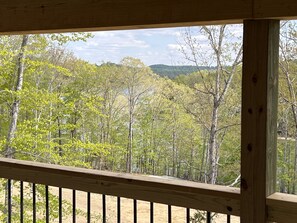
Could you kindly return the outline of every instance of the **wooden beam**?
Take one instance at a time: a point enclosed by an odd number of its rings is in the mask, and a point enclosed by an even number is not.
[[[297,18],[297,1],[293,0],[212,0],[138,0],[32,0],[0,0],[0,34],[60,32],[75,31],[113,30],[126,29],[152,28],[195,25],[239,23],[247,19],[280,18],[285,19],[292,19]]]
[[[238,23],[243,19],[251,17],[252,7],[252,0],[230,0],[226,1],[218,0],[212,0],[211,5],[209,0],[107,0],[0,0],[0,33],[29,33],[70,31],[128,29],[155,27],[182,26],[199,24]]]
[[[221,186],[203,184],[180,180],[175,180],[165,179],[158,177],[152,177],[118,173],[70,167],[66,167],[55,165],[24,161],[0,158],[0,178],[12,179],[46,185],[79,190],[96,193],[123,197],[141,200],[192,208],[239,216],[239,209],[240,201],[239,189]]]
[[[278,60],[279,38],[279,21],[275,20],[250,20],[244,22],[244,40],[243,63],[242,98],[242,117],[241,160],[241,172],[242,176],[241,185],[241,223],[263,223],[267,221],[266,202],[266,197],[275,192],[276,178],[276,139],[278,91]]]
[[[235,188],[203,184],[179,180],[164,179],[160,177],[143,176],[85,169],[32,162],[0,158],[0,177],[29,182],[85,191],[87,192],[102,193],[109,195],[126,197],[133,199],[138,199],[193,208],[240,216],[240,197],[239,190]],[[266,200],[266,204],[268,208],[268,220],[282,223],[295,223],[297,218],[297,196],[278,193],[269,196]]]
[[[268,207],[268,216],[269,220],[273,222],[284,223],[296,223],[297,215],[297,197],[296,195],[292,195],[279,193],[276,193],[268,197],[266,202]]]
[[[195,25],[239,23],[247,19],[282,18],[283,19],[297,19],[297,1],[293,0],[212,0],[138,0],[31,0],[0,0],[0,34],[60,32],[75,31],[113,30],[128,29],[152,28]]]
[[[253,12],[253,17],[259,19],[267,18],[290,19],[297,19],[297,1],[295,0],[256,0],[254,1]]]

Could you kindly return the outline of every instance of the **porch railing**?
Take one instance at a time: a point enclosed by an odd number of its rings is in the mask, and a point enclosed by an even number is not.
[[[211,212],[226,214],[226,222],[230,222],[230,215],[240,216],[240,190],[236,188],[227,187],[215,185],[210,185],[180,180],[166,179],[155,177],[110,172],[62,166],[40,163],[0,158],[0,178],[7,179],[8,188],[11,187],[11,180],[20,181],[20,218],[22,223],[23,203],[23,192],[24,182],[32,183],[33,222],[36,222],[36,207],[34,204],[36,197],[36,185],[44,185],[45,189],[45,208],[46,222],[49,222],[49,186],[59,187],[58,191],[59,203],[58,207],[59,217],[59,222],[62,222],[62,192],[63,188],[72,189],[72,220],[76,223],[76,190],[87,192],[87,222],[90,222],[91,198],[91,193],[101,194],[102,198],[102,220],[106,223],[106,195],[117,196],[117,222],[121,221],[121,197],[133,199],[133,221],[137,223],[137,208],[138,200],[146,201],[150,202],[150,222],[154,222],[154,203],[159,203],[167,205],[168,218],[168,222],[172,222],[172,206],[185,207],[185,222],[190,222],[190,209],[206,211],[206,222],[211,222]],[[297,197],[290,195],[276,193],[267,198],[268,216],[270,220],[277,222],[296,222],[297,216]],[[7,197],[8,222],[11,222],[11,190],[9,188]]]

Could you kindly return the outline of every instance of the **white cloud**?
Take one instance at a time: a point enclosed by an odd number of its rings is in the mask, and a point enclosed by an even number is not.
[[[133,56],[133,51],[141,51],[150,49],[151,46],[144,40],[139,36],[137,32],[129,31],[107,31],[103,32],[93,32],[94,38],[89,39],[85,42],[77,42],[68,44],[68,48],[73,51],[75,55],[81,58],[89,61],[93,63],[97,63],[100,61],[106,61],[119,62],[124,56],[129,55]],[[93,56],[89,55],[92,54]]]
[[[85,42],[78,42],[69,44],[69,49],[74,51],[74,54],[79,57],[94,63],[105,61],[109,61],[117,63],[124,57],[128,55],[129,56],[140,58],[145,64],[154,64],[158,63],[173,64],[179,61],[178,63],[186,63],[186,62],[180,52],[180,43],[183,43],[183,39],[185,31],[190,31],[192,36],[196,42],[194,45],[199,48],[199,51],[202,51],[205,56],[210,50],[210,45],[207,36],[201,34],[199,27],[195,27],[187,28],[184,27],[180,28],[152,29],[136,30],[114,31],[102,31],[93,33],[94,37],[95,38],[89,39]],[[234,36],[242,35],[242,26],[238,25],[227,26]]]
[[[94,33],[94,37],[92,40],[93,43],[96,43],[96,47],[102,47],[104,48],[108,46],[109,47],[124,48],[130,47],[141,48],[148,48],[149,46],[146,42],[138,38],[135,34],[130,31],[124,31],[120,32],[118,31],[111,33],[112,31],[108,32],[104,32],[103,34],[100,32]]]
[[[242,24],[238,24],[236,25],[229,25],[229,27],[228,27],[231,33],[237,36],[239,35],[242,36],[243,34],[243,26]]]
[[[147,36],[175,36],[179,35],[180,31],[179,32],[180,28],[157,28],[155,29],[149,29],[141,30],[142,35]]]
[[[181,46],[178,44],[168,44],[167,46],[169,50],[176,50],[177,51],[181,49]]]
[[[96,46],[94,47],[98,46],[98,42],[97,42],[93,40],[89,40],[91,41],[87,41],[86,44],[85,42],[86,46]]]

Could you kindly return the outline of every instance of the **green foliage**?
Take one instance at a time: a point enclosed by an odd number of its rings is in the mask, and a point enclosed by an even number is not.
[[[26,54],[23,90],[16,92],[14,87],[16,83],[16,62],[21,38],[16,36],[0,36],[0,146],[4,151],[11,118],[11,108],[16,99],[20,100],[20,110],[18,116],[17,130],[11,144],[15,151],[14,158],[64,165],[122,172],[126,170],[127,156],[132,155],[132,172],[144,174],[166,175],[188,180],[205,182],[208,139],[213,105],[211,94],[206,94],[203,90],[212,88],[215,80],[215,69],[211,67],[200,67],[198,73],[197,68],[190,66],[179,67],[155,66],[148,67],[139,59],[128,57],[124,58],[119,65],[108,63],[97,66],[76,58],[62,47],[67,41],[80,41],[90,38],[90,34],[70,34],[36,35],[31,38]],[[219,121],[217,132],[218,142],[217,151],[220,155],[218,161],[218,184],[231,185],[240,173],[241,71],[241,67],[237,66],[231,83],[218,113]],[[293,193],[296,182],[294,167],[294,158],[296,154],[296,126],[291,106],[296,104],[291,96],[283,70],[280,76],[280,100],[278,125],[280,141],[278,147],[278,164],[279,186],[284,192]],[[37,186],[38,200],[39,222],[44,222],[44,187]],[[286,64],[293,75],[297,69],[295,54],[296,48],[291,42],[290,52],[291,58]],[[30,183],[26,187],[27,197],[24,204],[30,209],[25,213],[27,220],[31,218],[32,212],[30,204]],[[52,209],[58,208],[57,197],[51,192],[50,201]],[[205,216],[198,211],[193,222],[200,222]],[[57,212],[52,212],[51,221],[57,220]],[[172,77],[178,74],[182,74],[173,79],[159,77],[163,75]],[[69,205],[66,201],[64,213],[69,213]],[[20,198],[16,194],[12,199],[17,204]],[[225,76],[230,71],[231,67],[225,66]],[[4,180],[1,184],[2,191],[6,191]],[[292,78],[293,82],[292,86],[296,88],[296,78]],[[0,221],[4,221],[6,214],[1,214]],[[296,33],[291,30],[289,35],[293,38]],[[14,182],[14,189],[18,189],[18,184]],[[17,223],[18,215],[12,216]],[[6,210],[0,203],[0,210]],[[86,215],[81,210],[80,215]],[[18,205],[14,205],[17,212]]]
[[[297,130],[296,95],[296,89],[297,85],[296,78],[297,66],[296,62],[297,56],[297,42],[296,29],[297,31],[296,23],[292,21],[283,21],[281,26],[282,26],[280,38],[280,58],[279,87],[279,96],[278,119],[278,169],[277,173],[278,177],[277,185],[279,191],[286,193],[291,193],[296,194],[297,174]]]
[[[25,62],[24,85],[21,91],[15,92],[12,87],[15,83],[14,75],[16,58],[18,51],[15,45],[20,43],[20,39],[15,37],[8,37],[2,38],[0,55],[4,64],[0,70],[3,74],[0,80],[2,88],[0,99],[1,116],[0,141],[1,147],[5,146],[10,117],[10,107],[15,98],[19,98],[21,102],[16,135],[11,143],[15,150],[14,157],[21,159],[91,168],[124,171],[126,163],[129,128],[129,122],[132,122],[133,134],[132,144],[133,172],[163,175],[170,175],[191,180],[199,180],[202,173],[201,164],[205,156],[205,132],[193,114],[201,109],[201,107],[192,106],[194,98],[204,102],[203,113],[208,114],[209,98],[196,95],[195,89],[201,82],[201,77],[194,72],[196,68],[188,66],[179,67],[184,71],[193,73],[186,76],[180,76],[173,81],[161,78],[153,73],[151,69],[144,64],[138,59],[127,57],[122,60],[120,65],[109,63],[98,66],[93,65],[78,59],[60,47],[68,41],[79,41],[88,39],[90,34],[62,34],[40,35],[31,36],[29,45],[26,52],[28,56]],[[221,183],[232,180],[237,173],[231,170],[239,165],[232,165],[239,157],[230,155],[230,151],[237,153],[238,138],[232,133],[222,146],[226,159],[222,156]],[[231,105],[238,103],[237,99],[230,102],[223,113],[228,112],[238,119],[238,114],[229,110],[238,108]],[[210,81],[212,68],[204,68]],[[162,70],[165,66],[153,66]],[[228,120],[228,114],[223,120]],[[235,87],[234,92],[239,89]],[[129,114],[133,115],[132,120]]]
[[[74,33],[64,34],[59,33],[53,34],[48,35],[48,39],[52,41],[56,42],[60,45],[63,45],[67,43],[68,42],[85,41],[89,38],[91,38],[94,36],[90,33],[87,33],[78,32]]]

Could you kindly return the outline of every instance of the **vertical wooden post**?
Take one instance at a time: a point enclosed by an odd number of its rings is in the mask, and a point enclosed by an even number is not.
[[[241,183],[241,223],[262,223],[267,222],[266,197],[275,192],[276,180],[276,157],[277,123],[278,83],[278,67],[279,45],[279,20],[249,20],[244,22],[244,37],[243,66],[242,95],[242,118],[241,153],[241,172],[242,176]]]

